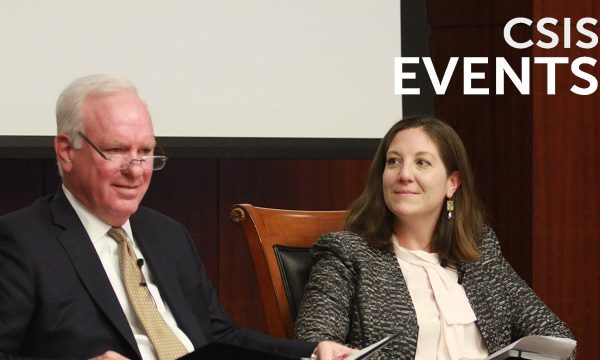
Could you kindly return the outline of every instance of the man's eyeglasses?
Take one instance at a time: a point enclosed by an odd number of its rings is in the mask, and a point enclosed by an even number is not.
[[[108,155],[106,154],[80,131],[76,133],[86,142],[104,159],[118,166],[119,169],[125,169],[132,165],[138,165],[145,169],[151,169],[155,171],[163,169],[166,165],[167,157],[164,155],[146,155],[139,158],[134,158],[129,155],[123,154],[112,154]],[[164,154],[163,150],[159,147],[162,153]]]

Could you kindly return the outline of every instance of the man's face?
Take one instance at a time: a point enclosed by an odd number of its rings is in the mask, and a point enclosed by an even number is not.
[[[152,174],[152,167],[143,167],[138,164],[130,164],[121,169],[121,162],[117,160],[105,160],[87,141],[81,141],[81,147],[77,149],[71,148],[69,152],[71,162],[63,163],[63,183],[83,205],[103,221],[112,226],[121,226],[138,208],[149,186]],[[82,107],[82,117],[84,124],[84,135],[106,155],[124,155],[130,158],[138,159],[145,155],[153,155],[155,143],[151,119],[146,107],[136,94],[129,92],[90,95]]]

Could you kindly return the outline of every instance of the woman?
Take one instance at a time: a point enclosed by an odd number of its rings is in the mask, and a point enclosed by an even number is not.
[[[365,190],[352,206],[346,221],[346,232],[324,234],[313,247],[313,267],[296,323],[296,338],[309,341],[331,340],[361,348],[392,334],[400,334],[377,355],[386,359],[482,359],[523,336],[536,334],[573,338],[567,326],[550,311],[502,257],[498,241],[492,229],[484,224],[483,212],[474,188],[472,171],[462,142],[453,129],[442,121],[429,117],[409,117],[395,124],[382,139],[371,166]]]

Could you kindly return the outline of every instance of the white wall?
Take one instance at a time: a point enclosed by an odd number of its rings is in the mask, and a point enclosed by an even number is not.
[[[127,77],[134,81],[149,104],[158,136],[294,137],[380,138],[401,115],[401,97],[393,95],[393,59],[400,54],[400,0],[174,0],[105,0],[96,2],[76,0],[0,0],[0,135],[55,135],[54,105],[59,92],[74,78],[93,73],[112,73]]]

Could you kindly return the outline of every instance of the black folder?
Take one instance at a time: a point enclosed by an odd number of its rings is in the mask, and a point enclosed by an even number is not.
[[[229,360],[243,359],[246,360],[298,360],[297,358],[289,357],[282,355],[264,352],[239,346],[224,343],[214,342],[196,350],[180,358],[179,360]]]

